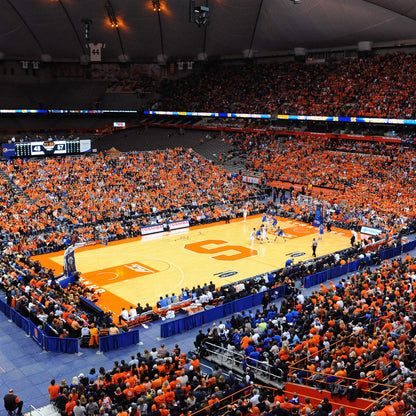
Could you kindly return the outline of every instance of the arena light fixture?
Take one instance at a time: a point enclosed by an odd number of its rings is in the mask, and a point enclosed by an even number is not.
[[[155,12],[160,12],[161,8],[160,4],[160,0],[152,0],[152,5],[154,13]]]
[[[110,23],[112,28],[118,28],[118,21],[113,8],[109,0],[105,3],[105,6]]]

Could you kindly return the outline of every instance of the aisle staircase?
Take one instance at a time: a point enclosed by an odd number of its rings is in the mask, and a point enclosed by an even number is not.
[[[57,409],[51,404],[44,406],[36,409],[34,406],[30,405],[30,411],[24,413],[25,416],[61,416]]]
[[[202,358],[213,365],[218,365],[224,369],[231,370],[237,375],[243,378],[246,373],[244,367],[249,372],[255,375],[256,381],[262,384],[276,388],[282,388],[284,385],[284,373],[279,369],[275,369],[265,361],[261,362],[253,359],[248,363],[244,354],[233,349],[223,348],[207,342],[204,345],[204,354]]]
[[[12,189],[14,194],[19,196],[19,197],[24,199],[29,203],[35,205],[36,205],[36,202],[32,199],[17,185],[14,182],[7,174],[4,170],[0,168],[0,176],[2,177],[8,182]]]
[[[205,136],[203,143],[198,145],[194,147],[194,150],[205,158],[205,159],[213,161],[216,164],[220,164],[219,156],[222,154],[223,156],[226,155],[231,148],[231,146],[227,141],[223,141],[220,136],[216,133],[212,132],[202,132]]]

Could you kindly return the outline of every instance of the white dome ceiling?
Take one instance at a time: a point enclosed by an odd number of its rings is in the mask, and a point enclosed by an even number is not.
[[[0,27],[0,54],[5,59],[22,59],[45,60],[79,60],[80,56],[88,54],[84,20],[90,20],[89,42],[103,43],[102,61],[117,61],[123,54],[133,61],[156,61],[158,56],[164,55],[171,59],[184,58],[197,58],[198,54],[205,53],[208,57],[243,56],[251,50],[255,55],[291,50],[297,47],[309,49],[354,45],[361,41],[381,42],[416,39],[416,0],[300,0],[300,5],[293,0],[196,0],[197,5],[208,5],[210,11],[208,25],[200,27],[188,21],[189,0],[160,0],[161,8],[160,14],[153,11],[151,0],[0,0],[2,23]],[[108,16],[108,3],[119,23],[119,28],[111,28]]]

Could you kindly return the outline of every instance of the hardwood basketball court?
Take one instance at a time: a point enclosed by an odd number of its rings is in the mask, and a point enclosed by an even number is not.
[[[284,230],[286,241],[280,236],[275,241],[275,234],[268,233],[269,242],[250,241],[250,234],[253,227],[260,228],[262,216],[248,217],[245,223],[242,219],[232,220],[228,225],[223,222],[113,242],[105,246],[100,244],[76,249],[75,256],[77,269],[88,286],[93,285],[101,294],[97,303],[102,309],[118,314],[123,307],[135,306],[139,301],[143,306],[148,302],[153,307],[162,295],[180,294],[183,287],[191,288],[212,281],[218,287],[284,267],[287,260],[292,257],[295,263],[312,258],[312,238],[318,239],[317,257],[349,247],[351,232],[334,228],[331,233],[325,232],[320,241],[317,228],[294,220],[279,218],[278,225]],[[61,273],[63,266],[63,252],[34,256],[42,265],[55,269],[55,273]]]

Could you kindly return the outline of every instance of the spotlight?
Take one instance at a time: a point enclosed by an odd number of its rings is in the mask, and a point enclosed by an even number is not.
[[[156,12],[160,12],[161,8],[160,4],[160,0],[152,0],[153,11]]]
[[[118,21],[112,6],[109,0],[108,0],[105,5],[105,6],[107,13],[111,26],[112,27],[118,27]]]

